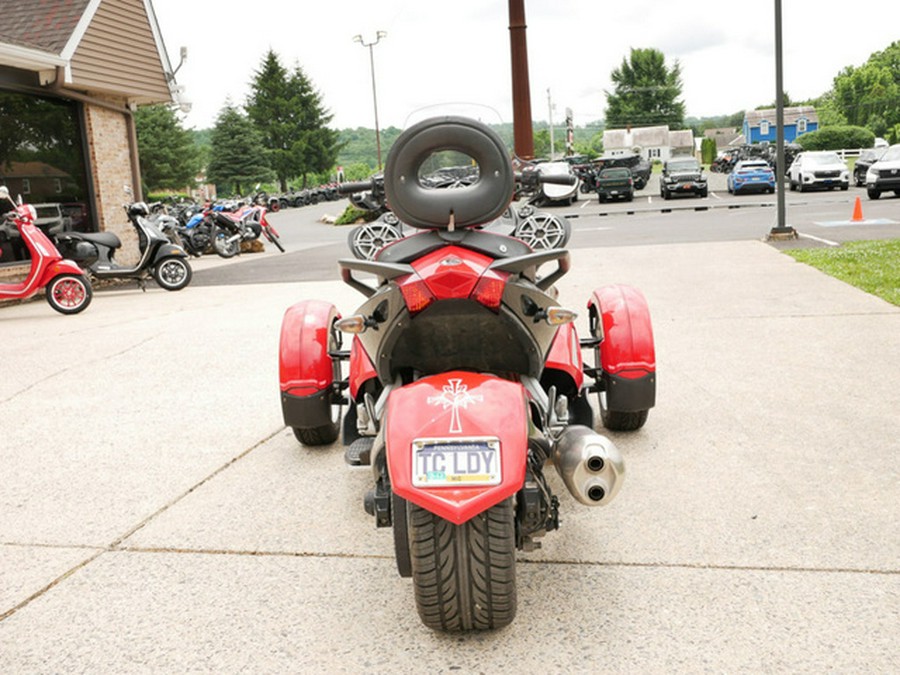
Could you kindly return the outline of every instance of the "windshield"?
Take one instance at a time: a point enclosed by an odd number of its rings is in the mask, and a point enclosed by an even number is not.
[[[667,166],[669,171],[694,171],[699,170],[699,163],[694,159],[684,159],[682,160],[673,160],[668,162]]]
[[[741,163],[739,166],[740,169],[751,170],[764,170],[769,168],[768,164],[764,162],[747,162],[745,163]]]
[[[820,165],[825,165],[844,164],[836,153],[829,153],[813,154],[808,155],[808,160],[811,164]]]
[[[892,145],[884,154],[879,161],[896,161],[900,160],[900,145]]]

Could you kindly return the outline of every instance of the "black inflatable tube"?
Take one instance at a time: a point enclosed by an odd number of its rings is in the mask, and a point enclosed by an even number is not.
[[[385,164],[384,181],[387,204],[402,222],[421,229],[447,229],[452,221],[456,227],[470,227],[493,221],[503,213],[512,199],[514,188],[514,174],[507,150],[499,136],[487,126],[473,119],[454,116],[427,119],[405,130],[392,146]],[[479,167],[479,178],[472,185],[451,189],[434,189],[426,187],[419,181],[419,169],[430,156],[441,151],[456,151],[471,157]]]

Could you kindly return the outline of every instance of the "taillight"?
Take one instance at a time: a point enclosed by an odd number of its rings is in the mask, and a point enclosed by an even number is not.
[[[502,298],[509,274],[504,272],[486,271],[473,290],[470,297],[481,304],[495,312],[499,310]]]
[[[409,275],[402,281],[397,282],[403,296],[407,308],[412,316],[422,311],[432,304],[436,299],[428,287],[425,282],[413,275]]]

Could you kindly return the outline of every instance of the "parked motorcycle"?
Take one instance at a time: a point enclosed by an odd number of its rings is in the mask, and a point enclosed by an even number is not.
[[[580,340],[573,324],[577,314],[557,303],[555,284],[569,269],[570,257],[565,249],[534,250],[522,240],[479,228],[500,218],[511,202],[516,179],[534,184],[571,179],[530,172],[515,177],[504,143],[490,127],[463,116],[426,119],[402,132],[389,151],[383,181],[386,198],[399,222],[420,232],[382,247],[373,260],[339,260],[343,280],[367,298],[356,312],[344,318],[328,301],[304,300],[287,309],[281,326],[279,361],[283,420],[304,446],[332,444],[342,430],[347,464],[371,466],[373,485],[363,500],[377,527],[392,528],[398,574],[411,578],[420,619],[430,628],[448,631],[499,628],[512,622],[517,610],[515,550],[534,550],[548,531],[558,529],[560,504],[545,476],[548,463],[554,464],[571,496],[588,507],[609,504],[620,488],[625,466],[612,440],[594,431],[590,395],[597,394],[602,423],[611,430],[634,430],[643,426],[655,401],[655,355],[648,307],[642,293],[626,285],[597,287],[588,302],[589,338]],[[431,155],[449,149],[470,156],[480,168],[478,180],[456,190],[429,189],[423,183],[419,169]],[[372,182],[343,185],[344,192],[360,192],[375,187]],[[583,348],[594,354],[594,366],[583,363]],[[342,334],[353,336],[349,350],[343,350]],[[359,275],[375,276],[375,286]]]
[[[135,279],[145,291],[145,281],[151,277],[165,290],[176,291],[186,287],[191,282],[192,270],[185,249],[172,243],[149,218],[150,212],[148,205],[143,202],[136,202],[125,206],[126,213],[137,235],[140,254],[139,260],[134,265],[122,265],[115,260],[116,251],[122,247],[121,239],[113,232],[89,233],[67,232],[58,236],[57,243],[61,251],[71,258],[94,279]]]
[[[0,200],[7,201],[13,206],[3,217],[4,222],[2,226],[6,234],[20,237],[30,253],[30,270],[22,282],[0,282],[0,299],[26,299],[45,289],[47,301],[53,309],[63,314],[79,313],[88,307],[92,299],[92,288],[89,280],[76,263],[63,257],[53,243],[35,224],[37,213],[32,205],[22,203],[21,198],[17,202],[11,199],[7,186],[0,186]]]
[[[267,215],[268,208],[256,205],[243,205],[232,211],[214,209],[211,214],[215,229],[212,234],[212,246],[216,253],[224,258],[230,258],[239,253],[242,242],[255,240],[261,235],[276,246],[281,252],[285,251],[277,231],[268,220]]]

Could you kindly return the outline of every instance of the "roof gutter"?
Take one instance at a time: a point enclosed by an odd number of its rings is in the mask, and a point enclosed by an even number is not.
[[[143,200],[140,176],[140,168],[137,139],[136,128],[132,109],[126,105],[118,104],[65,87],[65,65],[56,65],[56,78],[46,87],[55,95],[119,113],[125,116],[128,139],[132,188],[135,201]]]
[[[68,61],[59,55],[31,48],[5,43],[0,43],[0,64],[19,69],[38,72],[41,84],[46,84],[53,80],[56,69],[62,67],[63,69],[68,66]]]

